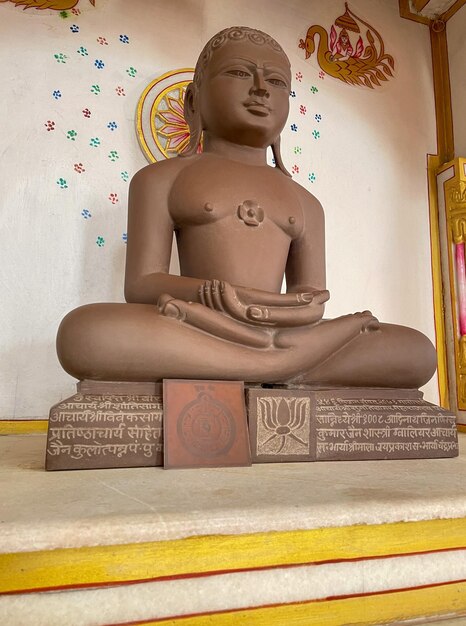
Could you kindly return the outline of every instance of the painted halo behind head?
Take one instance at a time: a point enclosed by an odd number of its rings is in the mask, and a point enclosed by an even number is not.
[[[257,45],[266,45],[282,55],[286,62],[290,65],[288,57],[278,42],[269,35],[259,30],[247,27],[234,26],[223,30],[212,37],[203,48],[196,64],[193,81],[187,88],[184,107],[184,114],[190,130],[190,141],[186,151],[178,156],[185,157],[194,155],[197,151],[203,131],[200,112],[196,107],[193,114],[188,103],[198,100],[196,96],[201,86],[205,70],[216,50],[229,42],[237,42],[246,40]],[[280,152],[280,136],[271,146],[276,165],[284,174],[290,176],[283,163]]]

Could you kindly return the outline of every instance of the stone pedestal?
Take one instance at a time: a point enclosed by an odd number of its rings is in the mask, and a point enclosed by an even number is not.
[[[414,390],[359,388],[315,388],[299,386],[292,388],[246,386],[246,398],[252,463],[342,460],[370,460],[453,457],[458,455],[457,431],[454,414],[423,400],[421,392]],[[162,385],[155,383],[122,383],[81,381],[77,394],[54,406],[50,412],[47,442],[46,470],[157,466],[163,464],[163,418]]]
[[[454,415],[450,412],[423,400],[420,392],[415,390],[356,388],[324,389],[276,389],[250,388],[247,393],[252,462],[279,462],[424,458],[453,457],[458,455],[457,429]]]

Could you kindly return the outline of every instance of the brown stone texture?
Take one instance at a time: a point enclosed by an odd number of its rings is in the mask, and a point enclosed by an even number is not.
[[[88,389],[84,384],[84,389],[95,393],[78,393],[52,407],[50,411],[46,455],[46,470],[88,469],[151,466],[162,465],[163,442],[162,425],[163,419],[162,400],[161,395],[148,395],[149,388],[138,388],[138,385],[127,386],[116,383],[93,383]]]
[[[415,390],[383,389],[351,389],[347,388],[327,389],[276,389],[250,388],[247,393],[252,462],[274,462],[424,458],[453,457],[458,455],[457,433],[454,415],[448,411],[423,400],[421,393]]]
[[[170,380],[164,380],[164,468],[175,468],[245,466],[251,465],[243,382],[233,381]]]

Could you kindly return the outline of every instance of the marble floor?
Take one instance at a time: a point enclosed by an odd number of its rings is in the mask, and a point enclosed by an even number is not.
[[[0,623],[10,626],[99,626],[128,623],[187,624],[277,624],[337,625],[347,623],[345,598],[350,598],[366,620],[353,623],[377,624],[377,602],[383,602],[384,615],[393,615],[392,624],[411,618],[411,624],[466,625],[466,618],[455,617],[466,611],[466,435],[460,435],[460,456],[454,459],[277,464],[255,465],[251,467],[190,470],[169,470],[150,468],[49,472],[44,471],[45,434],[0,436],[0,561],[20,580],[30,566],[44,581],[50,570],[52,583],[11,587],[8,572],[3,576],[4,591],[0,598]],[[453,543],[436,534],[436,545],[431,547],[426,534],[421,548],[396,542],[405,527],[425,529],[427,523],[454,523],[459,530]],[[275,605],[305,610],[313,601],[317,611],[308,621],[287,621],[262,615]],[[202,564],[212,551],[219,550],[228,564],[230,546],[238,546],[243,565],[209,567]],[[338,530],[350,529],[344,537],[356,543],[357,532],[363,538],[352,557],[342,556],[347,546],[337,547]],[[248,558],[246,537],[262,538],[264,545],[260,563]],[[377,529],[388,528],[391,542],[385,551],[377,546]],[[130,563],[138,544],[149,547],[151,558],[141,553],[141,563]],[[328,555],[324,558],[320,551],[321,532],[327,533]],[[190,551],[190,541],[200,543],[200,552]],[[121,561],[108,561],[121,548]],[[334,617],[321,618],[326,605]],[[196,615],[215,615],[205,622]],[[176,570],[175,563],[183,561],[185,569]],[[67,575],[71,583],[65,585],[60,577]],[[445,595],[442,602],[435,600],[440,591]],[[292,551],[289,536],[298,542]],[[195,557],[204,569],[196,571]],[[79,568],[86,570],[81,582]],[[168,564],[162,573],[163,557]],[[234,615],[248,615],[236,621]]]
[[[0,437],[0,519],[1,523],[0,552],[72,547],[126,543],[177,539],[200,534],[229,534],[277,531],[466,517],[466,434],[460,434],[461,456],[453,459],[275,464],[255,465],[251,467],[186,470],[165,470],[161,468],[147,468],[48,472],[44,471],[45,434]]]

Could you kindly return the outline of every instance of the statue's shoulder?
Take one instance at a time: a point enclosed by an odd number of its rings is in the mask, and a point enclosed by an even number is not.
[[[288,184],[298,199],[301,208],[306,219],[324,219],[324,213],[323,208],[319,200],[309,191],[290,177],[286,177]]]
[[[142,186],[146,187],[154,186],[161,187],[159,186],[169,187],[173,184],[177,177],[183,170],[191,165],[198,159],[197,155],[190,157],[175,157],[150,164],[137,171],[131,181],[131,186],[134,187]]]

